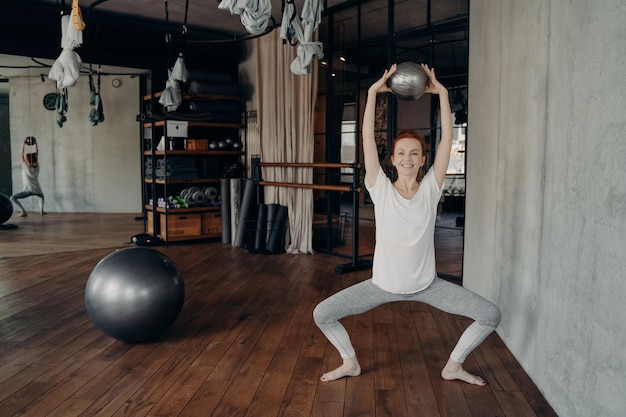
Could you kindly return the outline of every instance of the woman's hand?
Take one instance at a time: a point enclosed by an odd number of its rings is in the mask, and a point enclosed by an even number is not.
[[[387,80],[394,74],[397,69],[397,65],[393,64],[389,69],[385,71],[382,77],[373,84],[370,87],[368,91],[371,93],[376,93],[391,92],[391,89],[387,85]]]
[[[421,64],[421,66],[428,78],[429,82],[425,90],[426,93],[433,94],[439,94],[443,92],[448,90],[438,81],[436,77],[434,68],[430,68],[425,64]]]

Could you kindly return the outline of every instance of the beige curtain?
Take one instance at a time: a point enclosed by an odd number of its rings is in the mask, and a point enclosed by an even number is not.
[[[317,67],[315,63],[309,76],[294,75],[290,70],[290,65],[296,55],[296,47],[283,43],[277,30],[267,35],[256,39],[257,79],[254,84],[257,91],[258,104],[257,116],[258,130],[260,137],[260,153],[262,162],[313,162],[314,141],[313,126],[314,111],[317,93]],[[288,207],[289,221],[288,243],[285,249],[289,253],[313,253],[312,243],[313,193],[310,189],[264,186],[265,204],[276,203]],[[313,170],[309,168],[274,168],[264,167],[262,176],[265,181],[309,184],[313,182]]]

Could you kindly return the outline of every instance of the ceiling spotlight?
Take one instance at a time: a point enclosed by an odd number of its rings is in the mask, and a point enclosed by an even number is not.
[[[331,77],[336,77],[336,73],[331,73]]]
[[[346,62],[346,58],[344,56],[340,56],[339,59],[340,61],[345,62]]]
[[[325,61],[320,61],[321,65],[324,66],[328,66],[328,63]]]

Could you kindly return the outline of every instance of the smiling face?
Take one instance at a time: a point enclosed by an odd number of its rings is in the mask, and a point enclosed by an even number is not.
[[[417,177],[419,170],[425,163],[426,158],[425,157],[422,142],[416,138],[410,137],[406,137],[402,138],[399,138],[394,141],[394,146],[393,153],[391,157],[391,163],[396,169],[399,176],[408,176]]]

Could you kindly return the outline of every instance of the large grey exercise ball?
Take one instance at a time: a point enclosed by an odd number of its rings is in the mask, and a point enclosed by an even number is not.
[[[184,303],[185,293],[183,277],[175,264],[166,256],[159,251],[142,247],[132,247],[118,250],[107,255],[94,267],[88,279],[85,290],[85,303],[88,314],[94,324],[105,334],[121,341],[132,343],[143,342],[153,340],[171,326],[177,318]]]
[[[13,205],[10,199],[7,195],[0,193],[0,224],[2,224],[11,218],[13,213]]]
[[[397,69],[387,81],[387,85],[398,98],[402,100],[418,100],[424,93],[429,81],[427,75],[419,64],[412,62],[404,62],[397,65]]]

